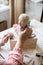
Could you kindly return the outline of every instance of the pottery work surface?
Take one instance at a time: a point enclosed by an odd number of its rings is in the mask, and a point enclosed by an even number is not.
[[[23,49],[30,49],[28,48],[32,49],[31,48],[35,49],[36,48],[37,38],[30,38],[26,40],[23,45]]]

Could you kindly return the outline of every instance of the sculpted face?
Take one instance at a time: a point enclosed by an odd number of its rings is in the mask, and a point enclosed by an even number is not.
[[[24,21],[21,21],[20,25],[22,28],[26,28],[24,27],[28,24]]]
[[[20,26],[20,28],[24,30],[26,28],[28,20],[29,20],[29,18],[27,14],[21,14],[19,17],[19,22],[18,22]]]

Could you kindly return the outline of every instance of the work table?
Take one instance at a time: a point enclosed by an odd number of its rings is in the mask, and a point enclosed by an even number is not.
[[[33,32],[36,36],[37,40],[37,48],[36,49],[32,49],[28,50],[30,49],[23,50],[23,54],[28,54],[26,55],[31,54],[31,56],[35,56],[36,52],[43,52],[43,23],[41,23],[38,21],[34,19],[30,21],[32,22],[30,24],[33,30]],[[6,59],[10,50],[11,52],[10,47],[10,43],[9,45],[10,41],[8,41],[8,43],[4,46],[1,48],[0,47],[0,52]],[[13,33],[14,35],[14,31],[13,27],[4,31],[0,32],[0,38],[4,37],[2,36],[9,32]],[[25,52],[26,51],[28,52]]]

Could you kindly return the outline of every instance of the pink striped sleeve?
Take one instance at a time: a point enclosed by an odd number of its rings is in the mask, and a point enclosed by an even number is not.
[[[0,57],[0,65],[23,65],[23,63],[22,52],[20,48],[19,49],[15,48],[14,51],[13,51],[9,54],[7,59],[6,60]]]
[[[9,54],[8,59],[9,60],[11,61],[12,58],[14,61],[17,61],[13,63],[19,62],[17,63],[23,64],[23,61],[22,52],[20,48],[16,49],[18,48],[15,48],[14,51]]]

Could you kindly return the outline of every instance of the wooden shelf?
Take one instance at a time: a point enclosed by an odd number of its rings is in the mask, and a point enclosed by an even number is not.
[[[3,21],[1,22],[0,23],[0,31],[2,31],[6,29],[7,29],[7,21]]]

